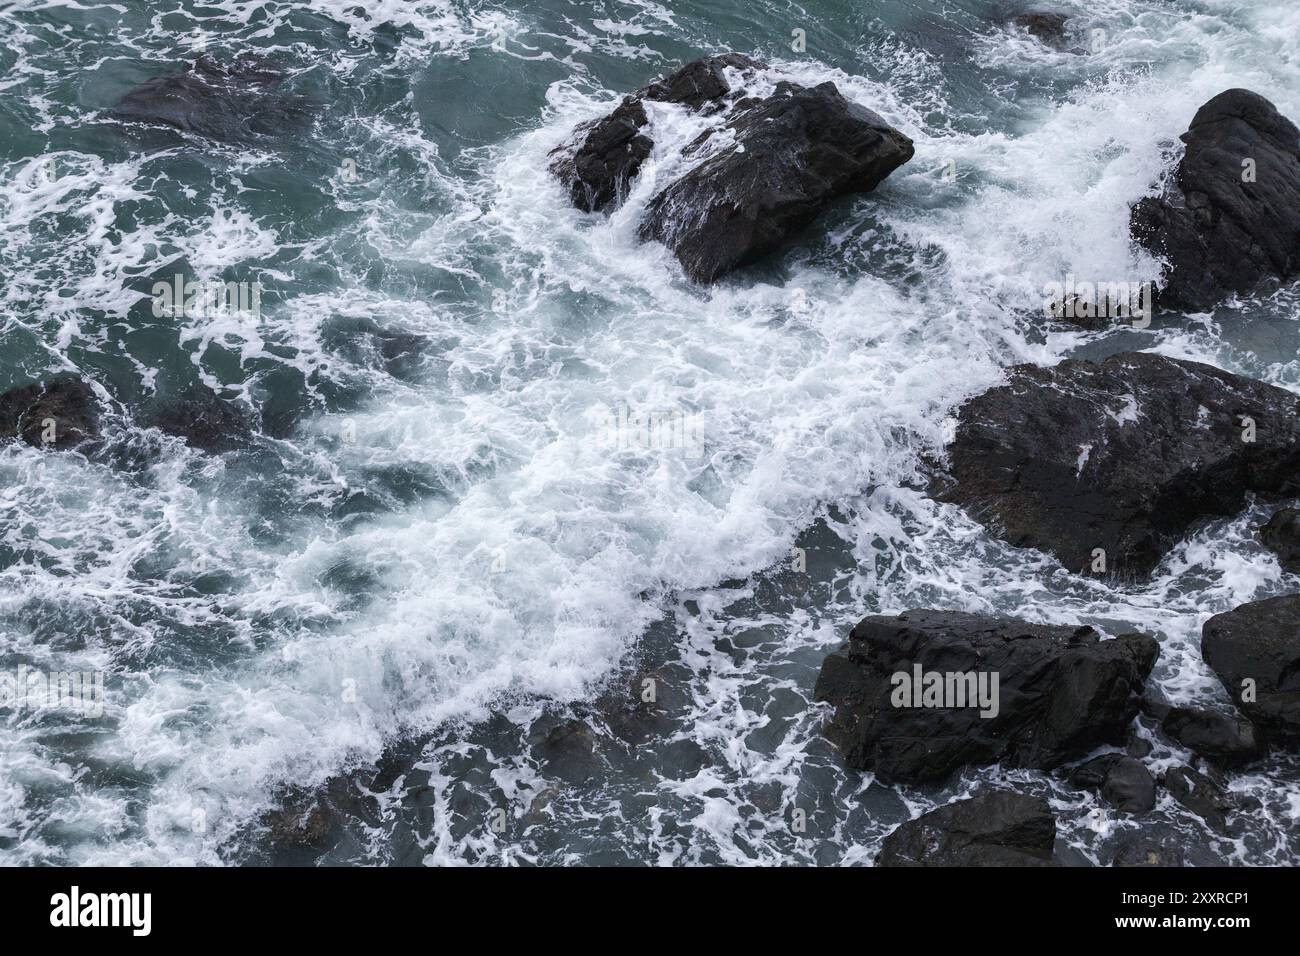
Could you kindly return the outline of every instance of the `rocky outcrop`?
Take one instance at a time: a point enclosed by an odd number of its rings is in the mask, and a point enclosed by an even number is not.
[[[224,61],[202,54],[184,71],[150,78],[127,93],[112,111],[114,117],[121,120],[171,128],[222,142],[242,142],[283,132],[286,127],[300,124],[307,114],[308,105],[304,97],[287,91],[281,87],[286,75],[259,56],[243,55]]]
[[[1156,787],[1154,778],[1141,762],[1129,756],[1117,754],[1106,754],[1089,761],[1074,770],[1070,776],[1071,784],[1080,787],[1098,790],[1103,798],[1114,808],[1127,813],[1144,813],[1153,809],[1156,802]]]
[[[1204,660],[1219,678],[1236,706],[1272,739],[1292,743],[1300,740],[1300,595],[1286,595],[1239,606],[1234,610],[1211,617],[1202,627],[1201,649]]]
[[[1135,239],[1165,261],[1164,285],[1158,296],[1159,306],[1205,312],[1230,295],[1262,291],[1296,275],[1300,265],[1300,131],[1266,99],[1246,89],[1230,89],[1214,97],[1199,109],[1182,138],[1186,151],[1163,195],[1141,199],[1131,210],[1131,230]]]
[[[1201,364],[1142,353],[1120,353],[1100,363],[1069,359],[1050,369],[1026,364],[1009,369],[1007,383],[977,396],[959,410],[955,439],[948,447],[951,483],[939,490],[941,499],[958,503],[1009,543],[1051,553],[1070,571],[1131,578],[1148,573],[1198,518],[1236,514],[1249,493],[1290,493],[1300,482],[1300,400],[1292,392]]]
[[[1292,508],[1282,508],[1273,514],[1267,523],[1260,528],[1259,536],[1262,543],[1277,554],[1279,562],[1283,569],[1293,573],[1300,573],[1300,509]]]
[[[90,385],[78,378],[66,376],[13,389],[0,395],[0,440],[19,439],[32,446],[63,450],[71,449],[98,437],[100,404]]]
[[[583,128],[574,142],[557,149],[551,168],[565,186],[574,204],[585,211],[607,210],[621,203],[653,146],[645,101],[674,102],[696,111],[723,113],[715,125],[685,148],[696,163],[652,198],[637,232],[643,240],[663,242],[674,254],[689,278],[707,283],[766,254],[811,222],[830,200],[848,193],[870,191],[914,154],[911,141],[870,110],[845,99],[831,82],[810,88],[781,80],[767,97],[742,96],[728,77],[753,75],[767,67],[737,53],[699,60],[625,98],[611,114]]]
[[[836,707],[825,731],[851,768],[872,770],[885,778],[909,782],[941,780],[962,766],[996,763],[1017,767],[1050,768],[1084,756],[1102,744],[1122,744],[1138,708],[1139,696],[1159,651],[1152,638],[1134,633],[1104,642],[1094,629],[1036,625],[1017,620],[935,610],[912,610],[897,616],[866,617],[853,629],[846,644],[826,657],[815,688],[815,697]],[[964,678],[967,687],[992,689],[993,708],[953,696]],[[943,683],[939,697],[929,697],[932,673]],[[902,686],[921,684],[904,700]]]
[[[1056,830],[1055,820],[1045,800],[1001,790],[993,790],[939,808],[901,825],[886,837],[875,861],[875,866],[1045,866],[1051,864]]]
[[[1169,737],[1218,765],[1229,766],[1248,763],[1261,757],[1267,752],[1267,746],[1263,736],[1250,721],[1231,715],[1184,707],[1173,707],[1161,723],[1162,729]]]

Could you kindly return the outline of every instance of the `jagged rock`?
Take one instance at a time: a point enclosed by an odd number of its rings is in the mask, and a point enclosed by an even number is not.
[[[223,62],[207,54],[199,56],[185,71],[150,78],[126,94],[111,112],[117,119],[164,126],[223,142],[240,142],[281,133],[286,127],[299,125],[308,112],[305,97],[287,92],[281,87],[286,75],[258,56],[247,53]]]
[[[1094,629],[1029,624],[1018,620],[936,610],[910,610],[898,616],[865,617],[853,630],[846,644],[826,657],[815,688],[816,699],[836,705],[825,731],[851,768],[873,770],[885,778],[911,782],[943,779],[960,767],[1000,762],[1007,766],[1049,768],[1078,758],[1105,744],[1122,745],[1138,708],[1138,696],[1159,652],[1155,640],[1135,633],[1104,642]],[[996,716],[982,717],[978,706],[896,706],[896,674],[911,678],[917,666],[922,673],[998,675]]]
[[[1293,573],[1300,573],[1300,509],[1292,508],[1282,508],[1273,514],[1267,523],[1260,528],[1260,541],[1277,554],[1280,564],[1284,569]]]
[[[735,53],[690,63],[669,77],[625,98],[610,115],[580,130],[578,140],[557,150],[551,167],[578,207],[592,212],[620,204],[653,145],[647,131],[646,100],[672,101],[696,110],[727,111],[723,121],[688,145],[687,151],[702,157],[695,165],[652,197],[638,231],[640,238],[668,245],[692,281],[708,282],[771,251],[798,230],[809,224],[830,200],[848,193],[869,191],[914,154],[911,141],[870,110],[844,99],[832,82],[809,88],[781,80],[770,96],[741,98],[731,89],[725,70],[753,73],[767,67]]]
[[[1214,831],[1222,833],[1227,833],[1227,814],[1236,809],[1236,802],[1208,777],[1188,768],[1180,767],[1167,772],[1161,779],[1162,784],[1181,805],[1204,820]]]
[[[574,140],[554,150],[551,170],[565,186],[574,205],[587,212],[604,211],[621,205],[629,190],[629,184],[651,152],[654,141],[643,131],[648,122],[643,100],[681,104],[695,110],[716,106],[732,91],[725,72],[728,68],[750,73],[768,68],[764,64],[736,52],[696,60],[624,98],[611,114],[580,128]]]
[[[1173,707],[1163,720],[1162,729],[1168,736],[1202,756],[1224,766],[1248,763],[1263,756],[1268,749],[1261,733],[1247,720],[1229,715],[1185,707]]]
[[[1053,553],[1069,571],[1130,578],[1149,573],[1165,553],[1200,517],[1232,515],[1242,508],[1247,492],[1287,493],[1300,484],[1300,399],[1289,391],[1194,362],[1129,351],[1099,362],[1068,360],[1048,369],[1024,364],[1009,370],[1007,384],[988,390],[963,406],[949,452],[951,483],[939,497],[959,504],[1009,543]]]
[[[20,439],[31,446],[67,450],[99,437],[99,401],[90,385],[75,377],[66,376],[13,389],[0,395],[0,440]]]
[[[1056,828],[1055,820],[1045,799],[999,790],[993,790],[939,808],[901,825],[886,837],[875,861],[875,866],[1045,866],[1051,864]]]
[[[670,248],[692,280],[706,283],[771,251],[795,232],[808,225],[831,199],[850,192],[868,192],[913,155],[912,142],[871,111],[844,99],[831,82],[810,89],[782,81],[769,99],[738,108],[726,126],[737,145],[728,146],[669,185],[651,201],[638,233],[642,239],[660,241]]]
[[[1157,300],[1162,307],[1205,312],[1230,295],[1264,291],[1295,275],[1300,265],[1300,133],[1266,98],[1245,89],[1229,89],[1200,107],[1183,137],[1185,153],[1163,195],[1141,199],[1130,212],[1133,238],[1166,261],[1164,283]]]
[[[536,720],[529,731],[530,751],[546,773],[571,784],[582,784],[600,771],[601,760],[597,752],[597,737],[587,722],[578,718],[564,718],[549,713]]]
[[[1300,742],[1300,595],[1286,595],[1242,605],[1231,611],[1213,616],[1203,625],[1201,647],[1203,659],[1220,679],[1235,705],[1274,741]]]
[[[1144,813],[1153,809],[1156,802],[1156,780],[1141,762],[1131,757],[1117,754],[1106,754],[1089,761],[1074,770],[1070,777],[1071,783],[1076,786],[1099,790],[1103,798],[1118,810],[1130,813]]]

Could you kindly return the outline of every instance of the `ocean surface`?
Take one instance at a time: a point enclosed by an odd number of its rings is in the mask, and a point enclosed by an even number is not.
[[[1080,49],[1054,50],[1004,25],[1022,6],[973,0],[712,0],[492,3],[445,0],[0,1],[0,391],[65,371],[81,374],[117,404],[104,422],[112,453],[93,457],[0,445],[0,670],[104,672],[107,700],[97,720],[48,709],[0,709],[0,862],[7,864],[870,864],[884,835],[906,818],[991,782],[1050,798],[1065,861],[1103,865],[1136,829],[1176,839],[1192,863],[1293,864],[1300,861],[1300,760],[1278,754],[1227,781],[1250,806],[1231,835],[1217,835],[1168,797],[1139,823],[1045,773],[985,768],[934,787],[887,786],[845,767],[818,731],[825,712],[811,697],[820,661],[864,614],[932,606],[1155,634],[1163,646],[1154,679],[1171,699],[1226,709],[1227,697],[1198,654],[1207,616],[1298,587],[1254,537],[1266,507],[1197,527],[1147,582],[1122,588],[1068,574],[1042,555],[1009,547],[924,491],[954,406],[999,381],[1005,366],[1138,349],[1203,361],[1300,391],[1298,300],[1292,292],[1135,328],[1073,329],[1043,317],[1043,287],[1051,282],[1154,280],[1160,266],[1128,242],[1128,205],[1158,189],[1195,108],[1225,88],[1249,87],[1300,120],[1300,7],[1266,0],[1095,0],[1060,3]],[[831,82],[914,139],[917,155],[871,194],[842,200],[777,255],[705,289],[687,282],[669,253],[634,236],[648,182],[609,218],[577,212],[546,169],[549,151],[628,92],[681,62],[728,49],[760,57],[797,83]],[[247,143],[225,144],[122,124],[108,112],[137,83],[180,68],[202,51],[220,59],[255,51],[285,71],[308,116]],[[142,412],[201,384],[219,391],[258,423],[254,443],[207,455],[143,425]],[[260,311],[155,316],[151,288],[174,277],[261,284]],[[656,110],[654,174],[667,177],[701,120]],[[618,416],[660,416],[679,441],[609,440]],[[1144,726],[1155,772],[1190,759]]]

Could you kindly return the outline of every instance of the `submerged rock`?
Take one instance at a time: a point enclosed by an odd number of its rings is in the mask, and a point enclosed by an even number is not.
[[[1236,707],[1273,739],[1294,743],[1300,740],[1300,595],[1286,595],[1242,605],[1231,611],[1213,616],[1203,625],[1201,647],[1203,659],[1219,678]]]
[[[1103,798],[1116,809],[1129,813],[1144,813],[1153,809],[1156,802],[1156,780],[1140,761],[1129,756],[1114,754],[1106,754],[1089,761],[1074,770],[1069,778],[1075,786],[1098,790]]]
[[[1283,508],[1275,512],[1259,532],[1261,542],[1277,554],[1280,565],[1286,570],[1295,573],[1300,573],[1300,509],[1292,508]]]
[[[1131,210],[1131,230],[1135,239],[1167,262],[1158,302],[1164,307],[1205,312],[1230,295],[1264,291],[1300,271],[1300,131],[1265,98],[1245,89],[1229,89],[1200,107],[1182,138],[1186,151],[1163,195],[1141,199]]]
[[[1014,16],[1010,22],[1012,26],[1026,32],[1044,44],[1058,49],[1063,48],[1066,42],[1066,25],[1071,17],[1063,13],[1042,11],[1031,11]]]
[[[1010,544],[1051,553],[1073,572],[1130,578],[1149,573],[1173,544],[1201,517],[1235,515],[1243,506],[1247,492],[1276,493],[1292,492],[1300,481],[1300,399],[1289,391],[1198,363],[1130,351],[1099,362],[1067,360],[1050,369],[1026,364],[1010,369],[1007,384],[986,391],[960,408],[955,439],[949,447],[951,485],[940,492],[941,499],[959,504]]]
[[[1268,750],[1263,736],[1250,721],[1234,716],[1186,707],[1173,707],[1162,721],[1162,729],[1168,736],[1202,756],[1216,763],[1227,766],[1247,763],[1262,757]]]
[[[211,453],[217,454],[243,447],[251,440],[251,428],[246,417],[231,404],[205,388],[193,388],[154,413],[152,424],[165,433],[183,438],[190,446]]]
[[[700,161],[653,197],[637,232],[643,240],[663,242],[673,252],[692,281],[708,282],[767,253],[812,221],[830,200],[848,193],[869,191],[914,154],[911,141],[871,111],[844,98],[832,82],[810,88],[781,80],[770,96],[741,98],[731,87],[726,70],[752,75],[767,67],[735,53],[689,63],[668,77],[625,98],[611,114],[581,130],[578,140],[557,150],[551,168],[566,187],[574,204],[587,211],[607,210],[621,203],[653,146],[644,104],[648,100],[677,103],[697,111],[727,111],[723,121],[686,147]]]
[[[299,124],[308,112],[305,97],[280,89],[286,75],[260,57],[247,54],[222,62],[209,55],[201,55],[184,71],[150,78],[126,94],[111,113],[120,120],[165,126],[222,142],[240,142],[283,132],[286,126]]]
[[[78,378],[66,376],[13,389],[0,395],[0,440],[19,439],[32,446],[64,450],[74,448],[99,436],[99,401],[90,385]]]
[[[875,861],[875,866],[1045,866],[1051,864],[1057,824],[1045,799],[999,790],[993,790],[939,808],[901,825],[886,837]]]
[[[1143,685],[1159,653],[1154,639],[1136,633],[1105,641],[1092,629],[1030,624],[1019,620],[935,610],[911,610],[899,615],[866,617],[853,630],[846,644],[826,657],[815,688],[816,699],[836,705],[825,731],[851,768],[873,770],[886,778],[908,782],[942,780],[961,767],[999,762],[1012,767],[1050,768],[1083,756],[1104,744],[1122,744],[1137,710]],[[903,700],[899,687],[931,672],[947,685],[948,675],[984,675],[996,707],[961,706],[956,699]]]

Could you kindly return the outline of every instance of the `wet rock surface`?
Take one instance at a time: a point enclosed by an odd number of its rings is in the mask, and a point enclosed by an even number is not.
[[[1127,813],[1144,813],[1153,809],[1156,803],[1156,786],[1154,778],[1141,761],[1125,755],[1107,754],[1093,759],[1075,769],[1070,776],[1071,783],[1076,786],[1098,790],[1103,798],[1113,807]]]
[[[586,211],[608,210],[621,204],[653,147],[645,101],[675,103],[697,111],[728,111],[721,129],[709,130],[685,149],[704,158],[653,196],[637,232],[643,240],[662,242],[673,252],[689,278],[705,284],[768,253],[811,222],[830,201],[845,194],[870,191],[914,154],[911,141],[870,110],[846,100],[832,82],[810,88],[780,80],[771,96],[738,98],[727,77],[727,69],[750,75],[766,69],[765,64],[734,53],[698,60],[625,98],[612,113],[579,131],[577,139],[554,152],[551,168],[577,207]]]
[[[1158,304],[1171,309],[1207,311],[1231,295],[1265,291],[1296,275],[1300,260],[1300,132],[1269,100],[1247,89],[1230,89],[1214,97],[1198,110],[1182,139],[1186,150],[1163,195],[1141,199],[1131,210],[1131,231],[1136,240],[1167,262]]]
[[[1286,595],[1239,606],[1231,611],[1211,617],[1203,626],[1201,643],[1202,657],[1219,678],[1234,704],[1272,739],[1292,745],[1300,740],[1300,595]]]
[[[977,396],[960,408],[955,439],[949,446],[951,485],[940,490],[941,499],[959,504],[1008,542],[1054,554],[1069,571],[1130,579],[1149,573],[1173,544],[1201,517],[1233,515],[1243,507],[1248,492],[1290,493],[1300,481],[1300,399],[1288,391],[1203,364],[1126,351],[1099,362],[1068,360],[1048,369],[1024,364],[1009,370],[1007,383]]]
[[[93,388],[86,381],[70,376],[61,376],[46,381],[12,389],[0,395],[0,441],[17,439],[35,447],[62,450],[75,448],[99,436],[100,403]]]
[[[1057,824],[1045,800],[1002,790],[993,790],[939,808],[901,825],[886,837],[875,862],[875,866],[1046,866],[1051,864]]]
[[[1038,625],[1016,620],[934,610],[912,610],[897,616],[868,616],[853,629],[846,644],[826,657],[816,684],[815,697],[836,707],[825,731],[851,768],[872,770],[886,778],[909,782],[942,780],[962,766],[998,763],[1015,767],[1050,768],[1080,757],[1103,744],[1122,745],[1138,709],[1139,695],[1159,652],[1154,639],[1136,633],[1104,641],[1094,629]],[[998,675],[997,714],[986,718],[979,706],[897,706],[898,674],[908,677],[919,673]]]
[[[1300,509],[1292,508],[1283,508],[1275,512],[1260,530],[1260,540],[1267,547],[1276,553],[1280,564],[1284,569],[1293,573],[1300,573]]]

